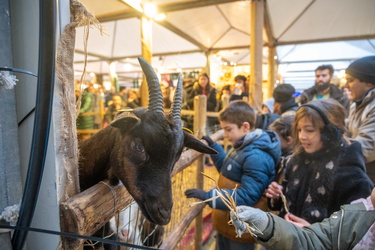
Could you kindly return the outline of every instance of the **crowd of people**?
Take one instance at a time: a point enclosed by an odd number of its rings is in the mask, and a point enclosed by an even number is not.
[[[227,151],[208,136],[201,138],[220,153],[210,156],[219,173],[219,177],[216,188],[211,190],[189,189],[185,191],[186,197],[199,199],[213,209],[213,225],[218,234],[217,239],[217,249],[255,249],[255,242],[262,244],[268,249],[375,249],[375,187],[375,55],[356,60],[346,68],[346,75],[348,95],[332,83],[333,69],[331,65],[322,65],[315,70],[316,81],[314,86],[306,90],[297,97],[295,89],[289,84],[282,84],[276,87],[273,93],[273,99],[265,101],[263,107],[264,113],[275,114],[275,117],[257,113],[246,101],[234,100],[220,112],[218,120],[222,129],[218,132],[220,137],[228,140],[232,147]],[[218,196],[218,192],[232,197],[237,207],[228,207]]]
[[[82,130],[91,130],[100,129],[106,127],[113,119],[118,110],[124,109],[125,107],[132,108],[136,108],[141,106],[139,94],[137,90],[133,89],[128,89],[125,87],[120,87],[118,92],[113,86],[108,91],[104,91],[103,87],[97,84],[96,85],[89,83],[81,95],[80,86],[81,85],[77,84],[76,91],[76,96],[77,100],[81,96],[80,103],[79,115],[77,119],[77,129]],[[81,135],[80,139],[85,139],[85,135]],[[100,113],[104,111],[104,115]]]
[[[254,249],[256,242],[260,243],[271,249],[307,249],[317,245],[325,249],[375,249],[375,214],[373,205],[375,200],[375,55],[355,60],[346,69],[346,85],[344,90],[331,83],[334,71],[332,65],[321,65],[315,71],[315,85],[301,93],[296,92],[292,85],[285,83],[279,85],[274,89],[273,97],[265,101],[261,111],[254,110],[248,103],[247,77],[241,75],[235,76],[233,84],[223,86],[221,90],[217,90],[206,73],[201,73],[196,81],[185,81],[182,104],[183,109],[194,109],[194,96],[205,95],[207,99],[207,111],[219,111],[219,117],[207,119],[207,128],[221,128],[218,133],[221,138],[226,138],[231,145],[227,151],[220,144],[213,141],[209,135],[215,131],[209,129],[202,139],[219,153],[211,156],[211,160],[219,172],[218,187],[212,190],[188,189],[184,194],[189,198],[196,198],[208,204],[213,210],[213,225],[218,234],[217,239],[218,249]],[[104,97],[105,114],[103,126],[109,125],[117,111],[126,107],[135,108],[141,106],[137,91],[122,88],[118,94],[113,88]],[[93,87],[89,85],[82,97],[80,113],[90,112],[98,99]],[[80,116],[77,120],[78,129],[89,129],[98,127],[93,116]],[[222,191],[233,196],[237,207],[230,209],[221,199],[213,199]],[[192,128],[192,117],[182,117],[185,127]]]

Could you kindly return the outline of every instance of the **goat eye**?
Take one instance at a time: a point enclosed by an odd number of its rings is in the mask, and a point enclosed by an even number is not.
[[[144,149],[142,145],[138,143],[135,143],[134,148],[136,150],[142,152],[144,152]]]

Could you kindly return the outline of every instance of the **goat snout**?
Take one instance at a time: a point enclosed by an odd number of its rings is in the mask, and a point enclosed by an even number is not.
[[[130,232],[129,231],[128,229],[121,229],[119,237],[121,238],[119,239],[126,240],[127,240]]]
[[[171,216],[171,209],[161,208],[160,207],[159,212],[162,218],[164,218],[164,219],[169,221],[169,220]]]

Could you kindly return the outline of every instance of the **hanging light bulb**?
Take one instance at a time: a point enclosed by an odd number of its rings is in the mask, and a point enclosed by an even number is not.
[[[161,21],[165,19],[166,17],[167,16],[163,13],[158,13],[160,14],[156,14],[154,18],[155,21]]]
[[[152,2],[145,2],[143,6],[144,13],[150,18],[154,18],[157,13],[157,9],[156,5]]]

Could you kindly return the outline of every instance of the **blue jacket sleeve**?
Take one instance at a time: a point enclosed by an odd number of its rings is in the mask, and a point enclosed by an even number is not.
[[[270,155],[258,149],[254,149],[250,155],[246,158],[243,167],[243,173],[241,179],[241,185],[235,192],[233,197],[237,205],[241,205],[254,206],[258,201],[261,197],[264,191],[272,181],[275,174],[274,161]],[[207,203],[213,208],[224,210],[229,210],[220,198],[211,201]],[[206,193],[206,199],[209,199],[213,197],[217,196],[217,192],[214,188]],[[226,191],[230,195],[232,195],[234,191],[229,189],[221,189]]]
[[[224,162],[225,156],[226,158],[226,153],[225,153],[223,148],[220,144],[215,142],[210,146],[218,152],[218,154],[215,154],[211,155],[211,159],[213,160],[215,166],[220,173],[220,171],[222,166]]]

